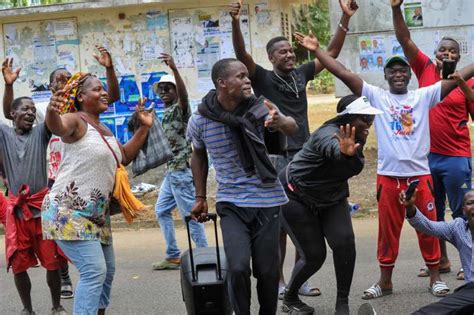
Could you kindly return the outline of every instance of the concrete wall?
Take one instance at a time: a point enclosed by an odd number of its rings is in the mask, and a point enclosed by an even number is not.
[[[157,29],[148,25],[147,14],[164,14],[168,20],[168,14],[196,14],[200,15],[216,11],[215,7],[225,8],[229,2],[220,0],[182,1],[154,1],[150,3],[142,3],[142,1],[119,0],[115,1],[103,1],[45,7],[0,11],[0,59],[5,58],[7,53],[15,51],[17,56],[16,65],[23,64],[22,76],[14,88],[17,96],[30,94],[29,76],[46,81],[50,70],[55,67],[54,58],[49,60],[46,52],[25,44],[22,38],[38,37],[45,42],[37,28],[50,28],[50,22],[60,19],[72,19],[76,22],[75,36],[66,36],[56,39],[56,47],[59,52],[59,41],[70,50],[68,57],[77,70],[92,72],[103,77],[103,70],[92,57],[95,44],[106,46],[112,54],[117,71],[121,74],[131,74],[138,77],[145,72],[169,71],[165,65],[156,60],[152,60],[143,50],[147,47],[157,47],[166,53],[170,51],[170,33],[169,20],[164,28]],[[297,1],[279,0],[251,0],[244,3],[249,6],[249,48],[256,62],[265,66],[269,66],[264,47],[267,41],[272,37],[282,34],[281,13],[289,13],[289,4]],[[199,80],[196,63],[194,66],[180,69],[189,90],[191,99],[198,100],[202,97],[203,91],[199,89]],[[42,66],[27,70],[27,66],[35,62],[39,54],[45,54]],[[266,15],[264,25],[254,10],[256,4],[263,8]],[[6,38],[13,28],[17,30],[17,38],[13,41]],[[125,14],[125,19],[119,19],[120,12]],[[3,84],[0,84],[0,94],[3,94]]]
[[[419,48],[425,52],[428,56],[432,56],[439,40],[444,36],[454,37],[461,43],[462,47],[461,61],[458,67],[474,62],[474,0],[440,0],[436,1],[422,0],[406,0],[401,12],[408,12],[408,19],[411,15],[410,6],[414,7],[421,6],[423,15],[423,25],[410,27],[412,38]],[[370,83],[388,88],[383,77],[383,71],[375,66],[367,71],[361,69],[360,59],[365,53],[360,51],[360,41],[376,38],[385,45],[385,57],[392,55],[392,47],[394,43],[394,32],[392,20],[390,1],[386,0],[375,1],[369,0],[357,0],[360,8],[350,22],[350,31],[347,37],[342,51],[338,59],[347,67],[353,71],[359,73],[363,79]],[[337,1],[333,0],[331,4],[331,27],[333,34],[340,19],[340,10]],[[336,96],[342,96],[351,93],[342,82],[336,80]],[[384,56],[381,52],[376,54],[368,52],[368,55],[372,55],[375,65],[377,56]],[[417,87],[417,81],[414,76],[409,87],[413,88]]]

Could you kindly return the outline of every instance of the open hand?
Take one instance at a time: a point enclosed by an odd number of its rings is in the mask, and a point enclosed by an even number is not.
[[[192,219],[202,223],[208,221],[209,219],[207,215],[208,213],[208,207],[207,200],[203,198],[196,198],[195,202],[191,210],[191,215]]]
[[[311,33],[309,35],[305,35],[299,32],[294,32],[294,36],[299,45],[300,45],[304,48],[310,51],[315,51],[318,47],[319,49],[319,42],[317,38]]]
[[[392,8],[393,7],[399,7],[403,4],[403,0],[390,0]]]
[[[171,55],[165,53],[161,53],[161,56],[158,58],[163,62],[168,66],[169,66],[171,70],[176,70],[177,68],[173,58]]]
[[[140,126],[144,126],[148,128],[151,128],[153,124],[154,117],[155,115],[153,110],[151,111],[146,110],[144,104],[146,103],[147,99],[148,98],[142,98],[144,99],[140,99],[136,107],[137,118],[140,124]]]
[[[335,135],[339,143],[340,151],[345,155],[350,156],[354,156],[357,152],[358,147],[359,149],[360,144],[355,142],[355,127],[351,128],[350,124],[346,124],[346,126],[340,126],[340,133]]]
[[[51,96],[47,109],[48,110],[52,111],[58,114],[61,114],[61,110],[64,106],[66,102],[66,100],[64,96],[65,92],[64,90],[58,90]]]
[[[100,55],[94,54],[93,55],[93,56],[99,63],[100,64],[106,68],[108,68],[112,67],[113,64],[111,56],[107,49],[102,46],[97,45],[95,46],[99,51]]]
[[[359,7],[355,0],[339,0],[339,3],[344,13],[350,17],[355,14],[355,13]]]
[[[2,66],[2,73],[6,84],[12,85],[17,79],[21,70],[21,66],[15,70],[13,70],[13,58],[7,58],[3,61]]]
[[[233,20],[237,20],[237,22],[240,18],[243,1],[244,0],[240,0],[238,1],[233,2],[228,6],[229,10],[229,13]]]

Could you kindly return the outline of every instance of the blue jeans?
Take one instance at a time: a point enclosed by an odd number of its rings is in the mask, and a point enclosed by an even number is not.
[[[104,245],[97,241],[70,241],[56,240],[56,242],[67,257],[73,262],[79,273],[79,280],[76,286],[73,309],[73,315],[96,315],[99,309],[106,309],[110,302],[110,296],[115,270],[115,261],[113,245]]]
[[[167,244],[166,255],[168,259],[175,259],[180,257],[180,251],[177,245],[175,235],[174,224],[172,216],[172,210],[177,207],[183,221],[185,216],[190,215],[195,199],[195,192],[191,170],[188,167],[187,169],[167,172],[161,186],[155,209],[157,218],[164,235]],[[207,247],[207,241],[203,224],[197,222],[192,220],[189,225],[191,236],[197,247]]]
[[[444,217],[446,205],[446,195],[448,199],[453,218],[463,217],[463,210],[462,212],[464,193],[471,189],[471,177],[472,173],[471,158],[465,157],[448,156],[434,153],[430,153],[428,157],[430,169],[433,181],[436,208],[437,210],[437,221],[444,221]]]

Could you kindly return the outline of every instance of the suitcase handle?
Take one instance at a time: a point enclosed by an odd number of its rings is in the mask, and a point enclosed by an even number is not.
[[[219,247],[217,227],[217,215],[214,213],[208,213],[206,217],[213,221],[214,221],[214,228],[216,244],[216,248],[218,275],[218,280],[222,280],[221,264]],[[197,281],[196,276],[193,253],[189,226],[189,222],[192,220],[191,216],[185,216],[186,227],[187,229],[188,242],[190,257],[192,276],[192,280],[193,282]]]

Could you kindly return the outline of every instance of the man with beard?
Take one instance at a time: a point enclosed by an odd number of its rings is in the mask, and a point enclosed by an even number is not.
[[[316,59],[295,68],[296,55],[288,39],[282,36],[275,37],[269,40],[266,46],[269,61],[273,64],[273,70],[267,70],[255,63],[251,55],[246,51],[244,39],[240,27],[240,16],[242,9],[242,1],[230,3],[229,12],[232,18],[232,27],[233,45],[237,59],[244,63],[248,69],[253,88],[256,96],[263,96],[278,106],[279,110],[285,115],[293,118],[297,121],[299,128],[297,133],[287,138],[283,137],[278,141],[270,141],[271,137],[266,136],[265,141],[271,155],[272,162],[279,173],[303,146],[310,134],[308,120],[308,106],[306,88],[308,82],[324,69],[323,65]],[[349,20],[359,7],[355,0],[340,0],[339,3],[343,12],[335,34],[328,46],[327,52],[336,59],[343,45],[348,28]],[[283,274],[283,266],[286,250],[287,235],[283,228],[280,232],[280,249],[281,253],[280,270],[280,281],[279,298],[283,297],[285,282]],[[300,295],[315,296],[322,294],[318,288],[312,288],[305,282],[300,290]],[[296,253],[295,262],[299,259],[298,253]]]
[[[411,76],[410,67],[407,59],[401,56],[392,56],[385,61],[384,74],[390,90],[383,89],[366,83],[357,75],[349,71],[340,63],[319,48],[319,44],[316,37],[295,33],[296,40],[304,47],[313,52],[323,65],[350,88],[354,94],[366,96],[371,104],[385,112],[374,119],[378,144],[377,194],[379,217],[378,257],[381,274],[379,281],[364,292],[362,299],[371,299],[392,293],[392,272],[398,255],[400,235],[403,222],[403,206],[396,201],[401,190],[405,190],[412,180],[420,179],[418,199],[416,203],[417,208],[431,220],[436,220],[436,212],[431,188],[432,182],[428,164],[429,142],[429,111],[456,87],[455,80],[443,80],[433,85],[411,91],[407,90]],[[439,276],[439,263],[440,255],[439,242],[435,237],[419,232],[418,237],[421,252],[426,264],[430,269],[430,291],[437,297],[447,296],[449,289]],[[474,63],[459,71],[464,78],[471,77],[474,73]]]
[[[193,218],[199,221],[205,221],[207,212],[206,185],[208,170],[208,153],[216,170],[216,180],[218,184],[216,210],[220,217],[225,251],[229,268],[231,302],[236,315],[250,314],[251,285],[250,280],[251,271],[250,264],[251,259],[253,273],[257,280],[257,288],[261,314],[276,314],[279,275],[278,270],[279,252],[278,248],[279,216],[280,206],[288,201],[274,168],[268,156],[263,140],[264,128],[290,135],[298,131],[295,120],[280,113],[277,107],[262,97],[258,99],[252,95],[248,70],[243,63],[235,59],[224,59],[217,62],[212,69],[212,77],[216,90],[211,90],[204,98],[197,111],[191,117],[188,124],[187,135],[193,145],[191,164],[196,187],[196,199],[192,212]]]

